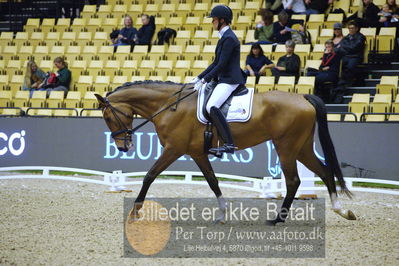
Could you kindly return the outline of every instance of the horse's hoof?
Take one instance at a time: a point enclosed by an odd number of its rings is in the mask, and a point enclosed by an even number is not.
[[[128,225],[129,224],[135,223],[134,222],[139,220],[139,218],[140,218],[138,213],[133,209],[132,209],[129,214],[127,218]]]
[[[135,222],[140,220],[141,219],[137,216],[132,215],[132,216],[129,215],[127,220],[128,224],[131,224]]]
[[[342,217],[348,220],[356,220],[356,217],[352,211],[348,210],[337,209],[333,209],[333,211]]]
[[[268,220],[266,221],[266,225],[270,226],[274,226],[278,223],[283,223],[286,221],[279,219],[276,219],[272,220]]]
[[[357,219],[354,213],[350,210],[348,210],[347,217],[348,220],[357,220]]]
[[[130,224],[134,223],[137,219],[133,216],[129,215],[127,218],[127,223]]]
[[[214,223],[212,224],[225,224],[226,222],[227,221],[223,218],[218,218],[212,222]]]

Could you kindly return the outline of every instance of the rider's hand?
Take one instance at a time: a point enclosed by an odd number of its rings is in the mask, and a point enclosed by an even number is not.
[[[204,80],[200,80],[196,82],[194,86],[194,90],[196,91],[200,91],[199,90],[203,85],[204,83],[205,85],[205,81]]]
[[[198,82],[199,81],[201,80],[197,77],[196,77],[190,81],[189,84],[193,84],[194,82],[194,84]]]

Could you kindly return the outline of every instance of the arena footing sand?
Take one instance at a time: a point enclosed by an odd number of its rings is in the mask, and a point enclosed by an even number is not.
[[[184,259],[139,259],[123,257],[123,197],[136,197],[140,186],[133,186],[133,193],[103,193],[107,188],[103,186],[76,182],[33,179],[35,180],[0,180],[0,264],[6,265],[142,265],[164,264],[171,265],[269,265],[275,264],[286,265],[348,265],[352,264],[373,265],[399,265],[399,197],[395,196],[371,193],[356,193],[353,200],[343,199],[344,206],[354,211],[358,218],[358,221],[347,221],[328,210],[326,214],[326,258],[312,259],[276,259],[272,258],[256,259],[247,258],[233,259],[206,259],[202,258]],[[147,197],[213,197],[211,190],[205,186],[153,184]],[[225,197],[258,197],[257,193],[222,188]],[[318,197],[327,197],[327,193],[320,193]]]

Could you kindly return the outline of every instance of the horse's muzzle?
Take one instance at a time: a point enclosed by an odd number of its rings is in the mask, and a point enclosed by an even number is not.
[[[128,150],[134,146],[133,143],[129,143],[127,146],[126,144],[122,147],[117,146],[119,147],[117,147],[119,151],[125,152],[130,151]]]
[[[118,147],[118,150],[123,152],[127,152],[129,149],[130,148],[124,147]]]

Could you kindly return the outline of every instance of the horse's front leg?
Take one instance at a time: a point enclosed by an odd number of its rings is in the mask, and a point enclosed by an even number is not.
[[[181,156],[181,154],[176,154],[173,150],[165,148],[162,154],[152,167],[147,173],[143,181],[143,184],[141,188],[140,192],[135,201],[132,209],[129,214],[128,221],[130,223],[138,217],[138,213],[142,206],[144,202],[147,192],[150,186],[158,175]]]
[[[227,204],[225,200],[222,195],[218,182],[208,158],[206,155],[202,156],[193,158],[196,163],[202,172],[208,184],[217,197],[218,202],[220,211],[221,211],[220,215],[216,218],[215,222],[225,223],[225,217]]]

